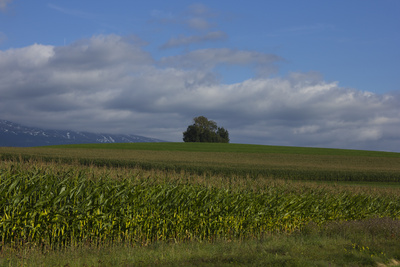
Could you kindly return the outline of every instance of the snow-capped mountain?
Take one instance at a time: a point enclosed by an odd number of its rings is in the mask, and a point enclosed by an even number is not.
[[[96,143],[123,143],[146,142],[164,142],[166,141],[135,135],[111,134],[95,133],[64,130],[48,130],[32,127],[25,126],[5,120],[0,120],[0,146],[17,147],[24,147],[41,146],[52,145],[73,144]]]

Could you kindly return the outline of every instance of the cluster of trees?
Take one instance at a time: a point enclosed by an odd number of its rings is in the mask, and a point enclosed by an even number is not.
[[[183,134],[183,142],[208,142],[225,143],[229,143],[229,134],[227,130],[222,127],[218,127],[215,121],[209,120],[203,116],[193,118],[194,124],[188,126],[187,130]]]

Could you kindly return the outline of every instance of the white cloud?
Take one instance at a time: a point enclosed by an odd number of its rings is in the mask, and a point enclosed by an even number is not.
[[[213,28],[217,28],[217,24],[212,20],[218,15],[213,11],[206,6],[202,4],[192,4],[185,12],[178,14],[174,14],[170,12],[162,10],[155,9],[151,11],[151,16],[153,20],[166,25],[170,24],[183,25],[188,29],[192,31],[197,31],[204,32]]]
[[[197,30],[206,30],[212,27],[212,24],[207,20],[203,18],[195,17],[187,20],[187,23],[189,27]]]
[[[4,119],[41,127],[106,132],[133,133],[179,142],[183,132],[194,116],[203,115],[215,121],[229,130],[232,142],[259,143],[263,144],[332,147],[390,150],[400,151],[400,99],[399,95],[381,95],[338,86],[338,82],[325,82],[318,73],[293,73],[285,77],[257,77],[233,84],[221,84],[214,69],[218,64],[250,66],[259,69],[268,69],[281,59],[277,56],[251,51],[224,49],[204,49],[177,56],[167,57],[158,62],[137,43],[127,38],[115,35],[97,36],[62,47],[47,46],[37,44],[22,48],[0,51],[0,113]]]
[[[172,13],[163,11],[161,11],[163,10],[153,9],[150,14],[153,19],[164,21],[162,20],[173,20],[174,17]]]
[[[46,64],[50,58],[54,55],[53,46],[50,46],[35,44],[28,47],[17,49],[10,49],[4,52],[0,52],[0,67],[16,69],[34,68],[42,66]]]
[[[11,3],[13,0],[0,0],[0,10],[4,11],[6,9],[7,5]]]
[[[272,54],[267,54],[253,51],[237,50],[226,48],[217,48],[215,49],[201,49],[189,52],[189,53],[176,56],[165,57],[160,60],[160,65],[172,66],[177,68],[190,69],[203,69],[210,70],[221,64],[247,66],[254,67],[259,73],[266,72],[263,74],[270,74],[275,68],[276,63],[282,60],[280,57]]]
[[[199,31],[207,30],[211,28],[216,26],[215,23],[210,22],[210,19],[216,16],[216,13],[203,4],[194,4],[188,7],[188,17],[185,21],[189,28],[196,30],[201,30]]]
[[[68,15],[84,19],[87,19],[92,20],[96,18],[96,16],[90,13],[85,12],[80,10],[71,9],[63,7],[49,3],[48,6],[48,7],[52,9]]]
[[[317,24],[307,25],[298,25],[291,27],[282,29],[278,29],[278,30],[270,34],[267,35],[271,37],[282,36],[287,36],[292,35],[296,36],[303,35],[309,35],[321,33],[326,31],[330,31],[335,30],[335,26],[330,24],[326,24],[318,23]]]
[[[207,17],[213,14],[213,13],[208,7],[203,4],[199,3],[194,4],[190,5],[188,9],[190,14],[196,16],[205,16]]]
[[[217,31],[213,32],[209,32],[203,35],[183,36],[183,35],[176,38],[172,38],[160,47],[163,49],[176,47],[181,46],[185,46],[193,44],[205,42],[210,41],[217,41],[226,40],[227,38],[227,34],[221,31]]]

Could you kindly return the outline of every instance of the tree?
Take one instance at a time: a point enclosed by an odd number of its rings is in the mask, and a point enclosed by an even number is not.
[[[210,142],[225,143],[229,143],[229,134],[227,130],[222,127],[218,127],[215,121],[209,120],[203,116],[193,118],[194,124],[188,126],[187,130],[183,134],[183,142]]]

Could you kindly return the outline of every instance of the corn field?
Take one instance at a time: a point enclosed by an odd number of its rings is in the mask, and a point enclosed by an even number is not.
[[[33,162],[2,161],[0,165],[0,246],[43,246],[53,249],[84,244],[92,244],[99,245],[104,243],[123,242],[146,244],[159,240],[179,242],[189,240],[206,240],[257,237],[270,232],[291,232],[300,230],[310,222],[320,225],[332,221],[358,220],[367,218],[380,217],[400,218],[400,195],[375,195],[342,190],[335,193],[323,188],[306,188],[302,190],[293,190],[288,187],[265,184],[257,189],[245,186],[214,186],[195,183],[183,177],[175,177],[169,179],[137,170],[126,174],[122,172],[107,172],[95,167],[59,166],[55,163],[46,165]]]

